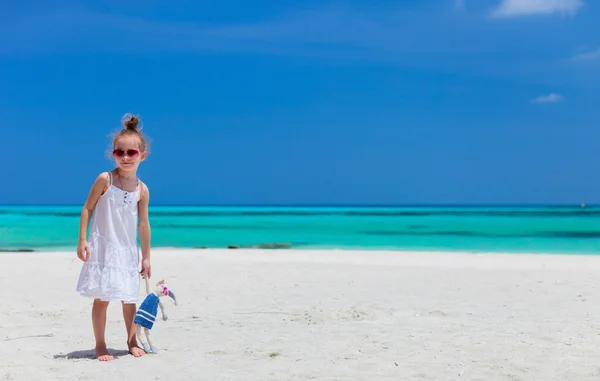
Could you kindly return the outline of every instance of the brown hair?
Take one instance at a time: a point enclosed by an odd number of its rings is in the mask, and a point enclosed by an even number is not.
[[[121,137],[126,136],[137,136],[140,140],[140,150],[143,152],[149,151],[149,146],[146,140],[146,138],[142,133],[140,128],[138,128],[139,120],[137,116],[130,114],[126,114],[123,118],[122,122],[124,126],[114,137],[113,142],[113,147],[117,140]]]

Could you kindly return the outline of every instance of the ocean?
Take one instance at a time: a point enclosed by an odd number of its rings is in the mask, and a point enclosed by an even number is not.
[[[314,249],[426,250],[435,251],[557,253],[600,254],[600,207],[421,207],[255,207],[151,206],[152,247],[201,248],[252,247]],[[35,251],[64,250],[74,251],[77,243],[81,206],[0,206],[0,251],[31,250]]]

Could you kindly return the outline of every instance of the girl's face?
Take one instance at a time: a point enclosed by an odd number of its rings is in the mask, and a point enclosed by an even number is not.
[[[141,142],[139,138],[135,136],[122,136],[115,141],[114,146],[113,156],[119,169],[125,172],[135,172],[140,164],[146,157],[146,152],[141,150]]]

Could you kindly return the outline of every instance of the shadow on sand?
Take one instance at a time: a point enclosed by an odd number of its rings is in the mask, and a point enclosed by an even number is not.
[[[88,359],[95,360],[95,349],[85,350],[74,351],[66,354],[62,354],[54,355],[54,359],[64,359],[69,360],[76,359]],[[116,350],[109,348],[109,352],[115,359],[115,360],[121,357],[126,356],[131,354],[126,350]]]

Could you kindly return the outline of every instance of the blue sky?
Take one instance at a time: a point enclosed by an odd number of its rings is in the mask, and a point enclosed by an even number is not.
[[[111,132],[115,132],[125,112],[138,113],[153,144],[151,155],[138,174],[150,187],[154,204],[313,204],[600,203],[600,2],[588,0],[455,0],[358,1],[191,1],[23,1],[4,5],[0,20],[0,151],[5,181],[0,188],[0,203],[82,204],[97,174],[113,167],[105,156]]]

